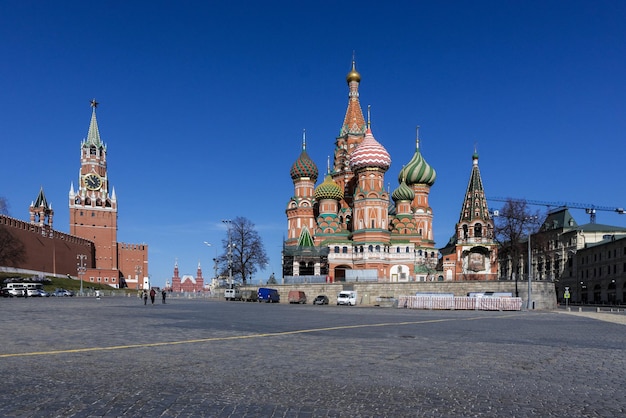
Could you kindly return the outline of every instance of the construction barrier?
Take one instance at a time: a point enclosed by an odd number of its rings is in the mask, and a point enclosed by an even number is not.
[[[407,296],[403,295],[398,298],[398,308],[438,310],[487,310],[510,311],[517,311],[521,310],[522,302],[521,298],[509,297],[450,297],[428,296]]]

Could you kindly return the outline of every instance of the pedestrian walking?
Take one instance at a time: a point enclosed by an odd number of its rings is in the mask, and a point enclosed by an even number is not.
[[[143,295],[144,305],[147,305],[147,301],[148,295],[146,290],[143,290]]]
[[[150,297],[152,305],[154,305],[155,301],[156,291],[153,289],[151,289],[150,292]]]
[[[166,302],[166,297],[167,293],[165,289],[161,291],[162,295],[162,303],[165,304]]]

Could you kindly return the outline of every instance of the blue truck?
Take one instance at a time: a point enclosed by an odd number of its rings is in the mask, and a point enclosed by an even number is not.
[[[277,290],[276,289],[266,288],[259,288],[258,291],[258,302],[275,303],[273,302],[279,303],[280,301],[280,296]]]

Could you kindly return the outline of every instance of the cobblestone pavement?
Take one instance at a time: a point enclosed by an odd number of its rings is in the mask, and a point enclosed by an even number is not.
[[[0,395],[0,416],[70,417],[115,416],[178,417],[537,417],[613,417],[626,415],[625,325],[559,312],[416,311],[403,309],[248,303],[168,298],[168,303],[144,306],[137,298],[112,297],[99,300],[91,298],[0,299],[0,371],[3,383]]]

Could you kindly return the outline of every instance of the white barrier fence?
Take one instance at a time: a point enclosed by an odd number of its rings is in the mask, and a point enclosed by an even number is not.
[[[518,297],[449,297],[427,296],[403,296],[398,297],[398,308],[440,310],[487,310],[510,311],[521,311],[522,299]]]

